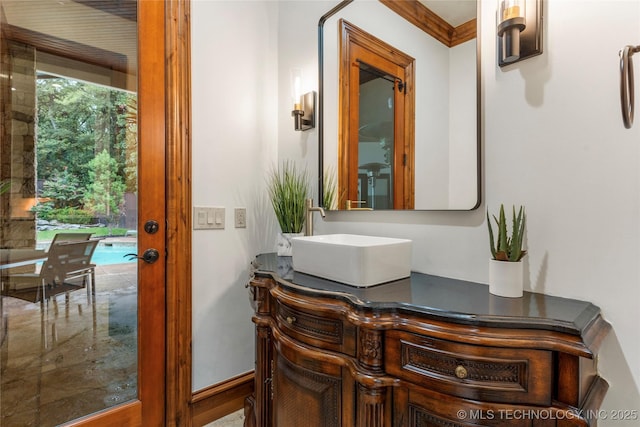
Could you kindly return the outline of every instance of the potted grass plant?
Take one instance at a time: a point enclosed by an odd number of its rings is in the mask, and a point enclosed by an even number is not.
[[[323,178],[323,202],[322,206],[328,210],[333,210],[337,209],[336,202],[336,192],[337,186],[335,173],[332,167],[326,169]]]
[[[309,196],[309,189],[308,174],[306,170],[298,169],[293,162],[285,161],[277,168],[273,168],[268,177],[268,192],[281,232],[278,236],[277,245],[278,256],[291,256],[291,238],[302,235],[305,217],[305,201]]]
[[[527,251],[523,249],[523,243],[526,220],[525,208],[521,206],[516,214],[515,205],[512,210],[511,227],[511,233],[508,232],[507,220],[503,204],[501,205],[498,217],[491,215],[497,227],[497,236],[494,232],[489,212],[487,210],[487,218],[490,248],[492,256],[489,267],[489,290],[492,294],[505,297],[521,297],[523,293],[523,267],[522,258],[526,255]]]
[[[10,180],[6,180],[4,181],[0,181],[0,195],[6,192],[10,189],[11,185],[11,181]]]

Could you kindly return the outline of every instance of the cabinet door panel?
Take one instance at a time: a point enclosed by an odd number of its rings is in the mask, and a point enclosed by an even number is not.
[[[276,350],[274,355],[273,390],[273,406],[274,426],[281,427],[336,427],[353,425],[353,405],[348,403],[353,402],[353,381],[339,366],[333,365],[324,366],[318,365],[311,367],[294,364]]]

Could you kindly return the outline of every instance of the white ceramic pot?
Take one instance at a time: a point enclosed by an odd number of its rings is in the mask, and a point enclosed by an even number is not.
[[[277,247],[277,256],[292,256],[292,247],[291,238],[295,237],[299,237],[304,235],[304,233],[283,233],[278,233],[276,245]]]
[[[489,290],[491,294],[504,297],[510,297],[515,298],[523,296],[523,261],[514,262],[498,261],[490,258],[489,265]]]

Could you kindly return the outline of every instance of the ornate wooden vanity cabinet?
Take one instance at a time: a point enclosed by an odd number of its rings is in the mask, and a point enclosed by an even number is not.
[[[422,274],[414,274],[408,279],[364,289],[352,287],[293,272],[287,263],[289,259],[268,254],[257,257],[258,270],[249,284],[255,304],[256,346],[255,394],[247,400],[245,426],[306,427],[363,426],[595,426],[597,412],[608,387],[596,370],[596,351],[610,328],[597,307],[587,302],[528,293],[523,298],[509,299],[489,295],[488,286]]]

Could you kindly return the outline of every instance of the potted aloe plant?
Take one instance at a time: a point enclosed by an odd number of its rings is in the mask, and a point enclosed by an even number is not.
[[[497,237],[494,233],[489,213],[487,210],[487,220],[489,235],[489,240],[492,257],[489,268],[489,279],[490,293],[500,296],[509,297],[521,297],[523,293],[523,267],[522,258],[526,255],[527,251],[523,249],[523,243],[526,220],[524,207],[520,207],[516,215],[515,205],[512,210],[511,227],[511,234],[508,233],[507,221],[503,205],[501,205],[498,217],[491,215],[497,227]]]
[[[280,226],[281,232],[278,237],[277,246],[277,251],[279,256],[291,256],[291,238],[302,235],[302,231],[305,219],[305,201],[308,197],[309,191],[308,175],[306,170],[301,170],[296,167],[294,163],[285,160],[277,169],[273,168],[270,173],[268,179],[268,190],[270,199],[278,222]]]

